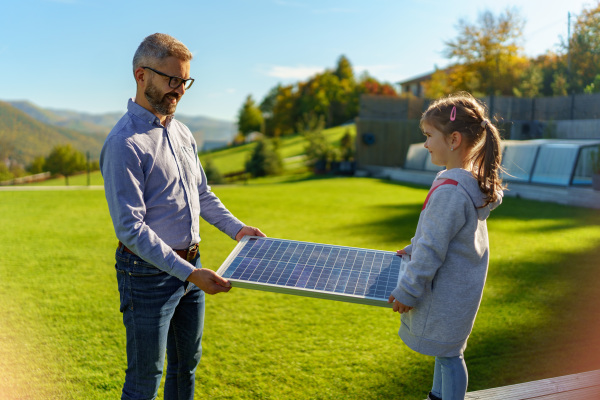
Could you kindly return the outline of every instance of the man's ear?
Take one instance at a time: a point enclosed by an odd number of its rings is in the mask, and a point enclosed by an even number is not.
[[[145,74],[146,70],[144,68],[140,67],[138,67],[134,72],[134,76],[137,83],[139,84],[145,82],[146,77]]]

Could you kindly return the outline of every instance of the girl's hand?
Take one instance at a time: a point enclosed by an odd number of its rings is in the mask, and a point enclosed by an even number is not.
[[[407,254],[405,250],[403,249],[399,250],[397,250],[397,255],[402,256],[400,255],[405,255]]]
[[[388,303],[394,303],[393,307],[393,311],[401,314],[409,311],[413,309],[413,307],[407,306],[395,299],[393,295],[389,295]]]

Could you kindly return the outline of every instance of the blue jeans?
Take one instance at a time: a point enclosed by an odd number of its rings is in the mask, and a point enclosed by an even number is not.
[[[443,400],[463,400],[467,391],[468,379],[468,374],[463,355],[453,357],[435,357],[435,366],[433,384],[431,393]]]
[[[190,282],[184,282],[155,267],[136,256],[118,249],[116,253],[116,264],[118,287],[120,295],[120,308],[126,330],[127,344],[127,369],[122,395],[123,400],[155,399],[161,381],[166,351],[167,359],[167,367],[164,392],[164,400],[190,400],[194,398],[195,372],[202,353],[201,343],[204,320],[205,293]],[[200,268],[199,257],[191,261]]]

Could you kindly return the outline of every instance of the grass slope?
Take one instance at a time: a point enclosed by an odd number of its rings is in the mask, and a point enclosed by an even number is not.
[[[246,160],[256,144],[257,143],[249,143],[244,145],[215,151],[208,153],[200,154],[200,159],[203,163],[209,158],[219,170],[223,174],[244,170]],[[288,172],[305,170],[303,167],[306,142],[303,136],[296,134],[280,138],[279,152],[284,162],[284,167]],[[334,147],[339,148],[340,140],[348,130],[352,135],[356,135],[355,125],[348,125],[324,130],[323,132],[328,142],[332,144]]]
[[[116,242],[102,191],[0,192],[1,227],[0,240],[0,399],[118,399],[125,369],[124,332],[120,317],[113,256]],[[203,359],[197,371],[197,399],[423,399],[431,384],[432,360],[408,350],[396,335],[400,318],[389,309],[234,288],[230,293],[208,297]],[[600,218],[598,211],[508,198],[490,218],[491,266],[481,308],[466,354],[472,390],[600,368],[597,322],[600,318],[599,264]],[[253,181],[248,185],[214,187],[215,192],[241,220],[264,229],[268,236],[395,251],[406,244],[413,233],[427,189],[372,179],[351,178],[303,179],[288,182],[282,178]],[[217,269],[236,243],[202,221],[201,256],[205,267]]]

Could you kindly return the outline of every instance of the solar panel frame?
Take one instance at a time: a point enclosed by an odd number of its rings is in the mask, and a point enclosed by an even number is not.
[[[245,236],[235,247],[217,271],[218,275],[227,279],[236,287],[333,300],[383,307],[393,307],[387,301],[391,292],[396,286],[403,267],[403,259],[394,252],[282,239],[251,236]]]

